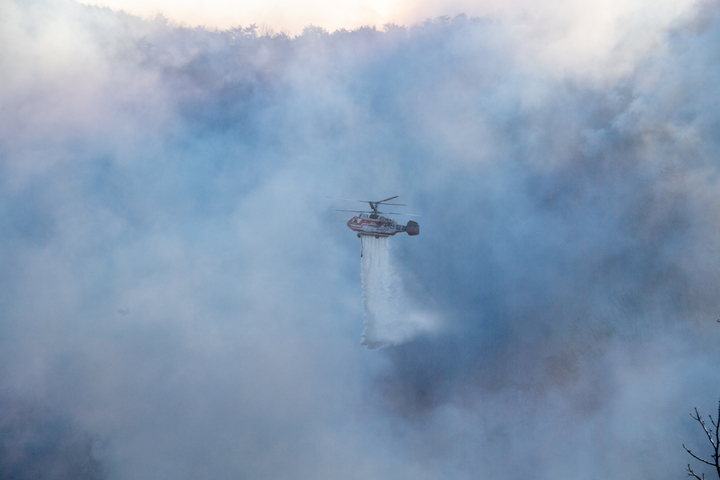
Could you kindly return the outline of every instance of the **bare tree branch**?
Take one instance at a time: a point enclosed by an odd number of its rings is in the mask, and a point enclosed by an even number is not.
[[[713,420],[711,415],[708,415],[709,418],[713,426],[715,427],[715,428],[717,432],[718,424]],[[712,432],[712,429],[711,430]]]
[[[712,415],[708,415],[712,427],[708,427],[704,419],[699,413],[698,408],[694,408],[695,414],[690,413],[690,416],[701,425],[706,436],[713,448],[713,452],[711,456],[712,461],[705,460],[694,453],[683,444],[685,451],[695,459],[716,469],[719,479],[720,477],[720,400],[718,406],[718,413],[717,420],[713,419]],[[687,471],[689,476],[699,480],[705,480],[705,475],[699,476],[688,463]]]
[[[720,434],[719,430],[720,420],[720,401],[719,399],[718,408],[718,421],[715,425],[716,428],[715,433],[716,433],[715,452],[714,457],[716,470],[719,478],[720,476],[720,463],[719,459],[720,455],[719,453],[720,445]],[[712,423],[712,417],[711,420]]]
[[[689,476],[696,478],[698,480],[705,480],[705,477],[703,472],[702,477],[698,476],[692,469],[689,463],[687,469],[688,475]]]
[[[697,409],[698,408],[695,408],[696,416],[694,416],[690,414],[691,417],[700,423],[708,438],[711,443],[712,443],[713,447],[717,448],[715,441],[713,438],[712,433],[713,433],[711,428],[709,431],[702,417],[699,413]]]
[[[714,467],[717,465],[714,463],[709,462],[699,457],[694,454],[683,444],[683,448],[694,458],[704,463]]]

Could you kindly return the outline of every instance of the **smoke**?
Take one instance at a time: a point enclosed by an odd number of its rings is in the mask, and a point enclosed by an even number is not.
[[[567,29],[555,30],[542,22],[554,14],[538,3],[539,19],[439,18],[411,26],[329,32],[311,26],[296,38],[248,27],[222,31],[174,27],[160,16],[151,21],[61,0],[1,0],[0,15],[0,383],[11,397],[41,401],[108,446],[102,465],[117,479],[270,478],[612,478],[630,476],[666,479],[681,477],[687,460],[680,446],[696,437],[687,412],[712,410],[717,394],[720,289],[719,86],[720,11],[715,1],[678,14],[638,11],[603,17],[603,35],[584,57],[584,42],[572,43],[591,20],[572,18],[576,9],[562,10]],[[357,240],[324,197],[382,198],[382,191],[399,195],[423,216],[421,236],[367,244],[358,283]],[[357,344],[364,314],[367,346],[394,345],[372,352]]]
[[[21,480],[29,479],[68,480],[99,480],[105,478],[101,464],[93,454],[93,439],[67,419],[30,402],[1,397],[0,402],[0,478]]]
[[[405,292],[402,280],[393,261],[390,251],[389,237],[376,237],[364,235],[361,237],[363,254],[361,264],[361,278],[363,290],[364,319],[365,327],[362,337],[361,344],[373,349],[401,344],[421,333],[432,331],[434,327],[432,317],[428,314],[419,313],[416,307],[409,301]]]

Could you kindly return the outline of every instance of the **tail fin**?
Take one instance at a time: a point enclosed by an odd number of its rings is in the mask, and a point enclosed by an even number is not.
[[[408,221],[406,229],[407,232],[409,236],[419,235],[419,225],[417,222],[413,221]]]

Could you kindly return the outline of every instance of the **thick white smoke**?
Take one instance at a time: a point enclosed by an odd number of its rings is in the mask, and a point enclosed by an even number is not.
[[[363,290],[364,318],[365,329],[362,335],[361,344],[373,349],[400,344],[422,333],[432,331],[434,324],[433,316],[417,311],[408,299],[403,286],[403,282],[393,262],[387,237],[361,236],[363,253],[361,264],[361,277]]]

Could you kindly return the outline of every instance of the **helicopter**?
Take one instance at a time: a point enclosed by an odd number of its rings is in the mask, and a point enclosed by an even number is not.
[[[390,218],[384,216],[381,214],[394,215],[417,215],[386,212],[380,212],[378,209],[380,205],[405,206],[405,204],[386,203],[389,201],[399,197],[397,195],[383,200],[374,201],[343,199],[342,200],[356,201],[369,204],[372,211],[336,210],[337,211],[357,213],[361,214],[353,217],[347,222],[348,227],[357,233],[358,238],[365,236],[373,236],[376,238],[393,236],[398,233],[405,232],[411,236],[419,235],[419,224],[414,221],[408,221],[407,225],[403,225]]]

